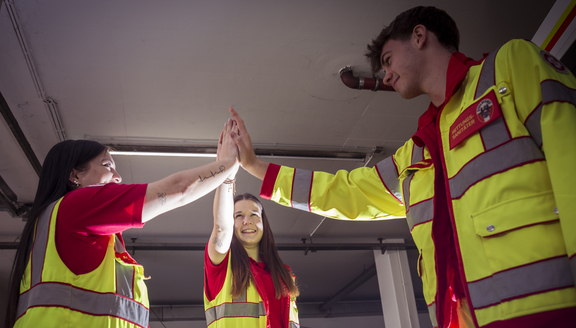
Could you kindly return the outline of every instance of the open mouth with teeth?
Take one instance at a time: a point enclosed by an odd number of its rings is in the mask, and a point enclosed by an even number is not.
[[[242,232],[243,234],[248,233],[256,233],[256,230],[252,229],[246,229],[248,230],[243,230]]]

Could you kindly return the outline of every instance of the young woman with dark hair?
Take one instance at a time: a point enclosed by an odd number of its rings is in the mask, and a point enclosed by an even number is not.
[[[283,263],[277,251],[272,232],[265,212],[259,200],[251,194],[244,194],[233,197],[236,171],[232,173],[216,191],[214,202],[214,227],[206,248],[205,263],[204,301],[208,327],[263,327],[278,328],[299,327],[298,315],[295,301],[299,292],[290,268]],[[226,147],[228,143],[234,143],[229,136],[232,131],[238,132],[235,125],[226,127],[218,147]]]
[[[57,144],[51,149],[44,160],[37,191],[30,215],[23,231],[15,258],[10,281],[5,327],[148,327],[149,307],[144,271],[125,250],[121,232],[130,228],[142,228],[144,223],[161,214],[189,203],[211,191],[223,182],[230,172],[238,170],[237,152],[236,147],[221,148],[219,160],[210,164],[176,173],[158,181],[147,184],[122,185],[120,176],[107,147],[93,141],[83,140],[68,140]]]

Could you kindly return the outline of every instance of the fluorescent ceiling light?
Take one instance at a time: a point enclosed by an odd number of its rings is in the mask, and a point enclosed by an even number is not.
[[[173,152],[175,153],[169,152],[155,152],[133,151],[111,151],[110,154],[113,155],[139,156],[145,156],[168,157],[198,157],[211,158],[215,158],[217,155],[213,153],[181,153]]]

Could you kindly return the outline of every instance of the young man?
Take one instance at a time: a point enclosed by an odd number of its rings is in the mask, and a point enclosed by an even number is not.
[[[576,192],[576,176],[570,172],[576,162],[576,79],[556,58],[526,40],[512,40],[477,62],[458,52],[459,35],[455,22],[444,11],[431,7],[417,7],[400,14],[368,47],[367,56],[371,62],[373,71],[386,70],[384,81],[407,100],[425,93],[431,100],[428,110],[420,117],[418,130],[395,154],[371,168],[362,168],[334,175],[291,168],[265,163],[256,158],[244,123],[235,111],[230,110],[240,127],[239,135],[234,136],[240,151],[242,166],[253,175],[263,180],[261,196],[279,203],[337,219],[375,218],[405,216],[420,252],[419,269],[432,322],[437,327],[574,327],[576,315]]]

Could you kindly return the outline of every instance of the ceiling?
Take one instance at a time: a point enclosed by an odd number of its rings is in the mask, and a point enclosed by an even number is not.
[[[341,82],[338,71],[350,65],[356,76],[371,76],[363,54],[366,44],[399,13],[421,3],[443,8],[455,19],[461,31],[461,51],[476,60],[511,38],[531,39],[552,6],[554,1],[477,1],[445,0],[423,1],[363,0],[294,0],[290,1],[266,0],[160,1],[142,0],[10,0],[20,23],[15,30],[5,2],[0,11],[0,92],[40,164],[51,147],[59,140],[42,99],[52,99],[67,139],[89,138],[105,142],[162,146],[214,146],[232,105],[244,119],[257,148],[366,153],[369,158],[374,147],[384,149],[368,162],[301,158],[263,158],[278,164],[329,172],[373,165],[399,148],[415,131],[419,115],[425,111],[429,100],[422,96],[407,102],[394,93],[351,90]],[[202,308],[203,251],[197,250],[167,250],[173,244],[205,245],[212,228],[212,193],[198,201],[151,220],[144,228],[125,231],[126,244],[159,246],[152,250],[135,250],[135,258],[146,268],[151,303],[158,312],[180,307],[185,311]],[[300,304],[311,313],[300,321],[307,327],[342,327],[362,323],[367,326],[384,326],[381,316],[356,310],[318,312],[314,307],[329,300],[374,264],[374,252],[367,247],[360,250],[283,250],[279,254],[297,275],[301,290]],[[401,219],[371,222],[349,222],[328,219],[263,201],[278,245],[310,244],[377,244],[379,239],[404,239],[409,245],[412,241],[406,222]],[[21,204],[33,202],[38,176],[5,118],[0,125],[0,175]],[[124,183],[150,183],[175,172],[209,163],[212,158],[136,157],[118,156],[114,157]],[[359,304],[366,309],[380,298],[376,275],[342,298],[341,304]],[[24,224],[21,218],[13,218],[8,211],[0,211],[0,243],[15,243]],[[0,249],[0,294],[4,296],[14,250]],[[237,180],[237,191],[259,194],[260,181],[241,171]],[[153,321],[151,327],[203,326],[203,322],[175,315],[163,322]],[[423,305],[422,286],[415,271],[416,250],[408,250],[416,299]],[[17,34],[24,35],[27,57]]]

